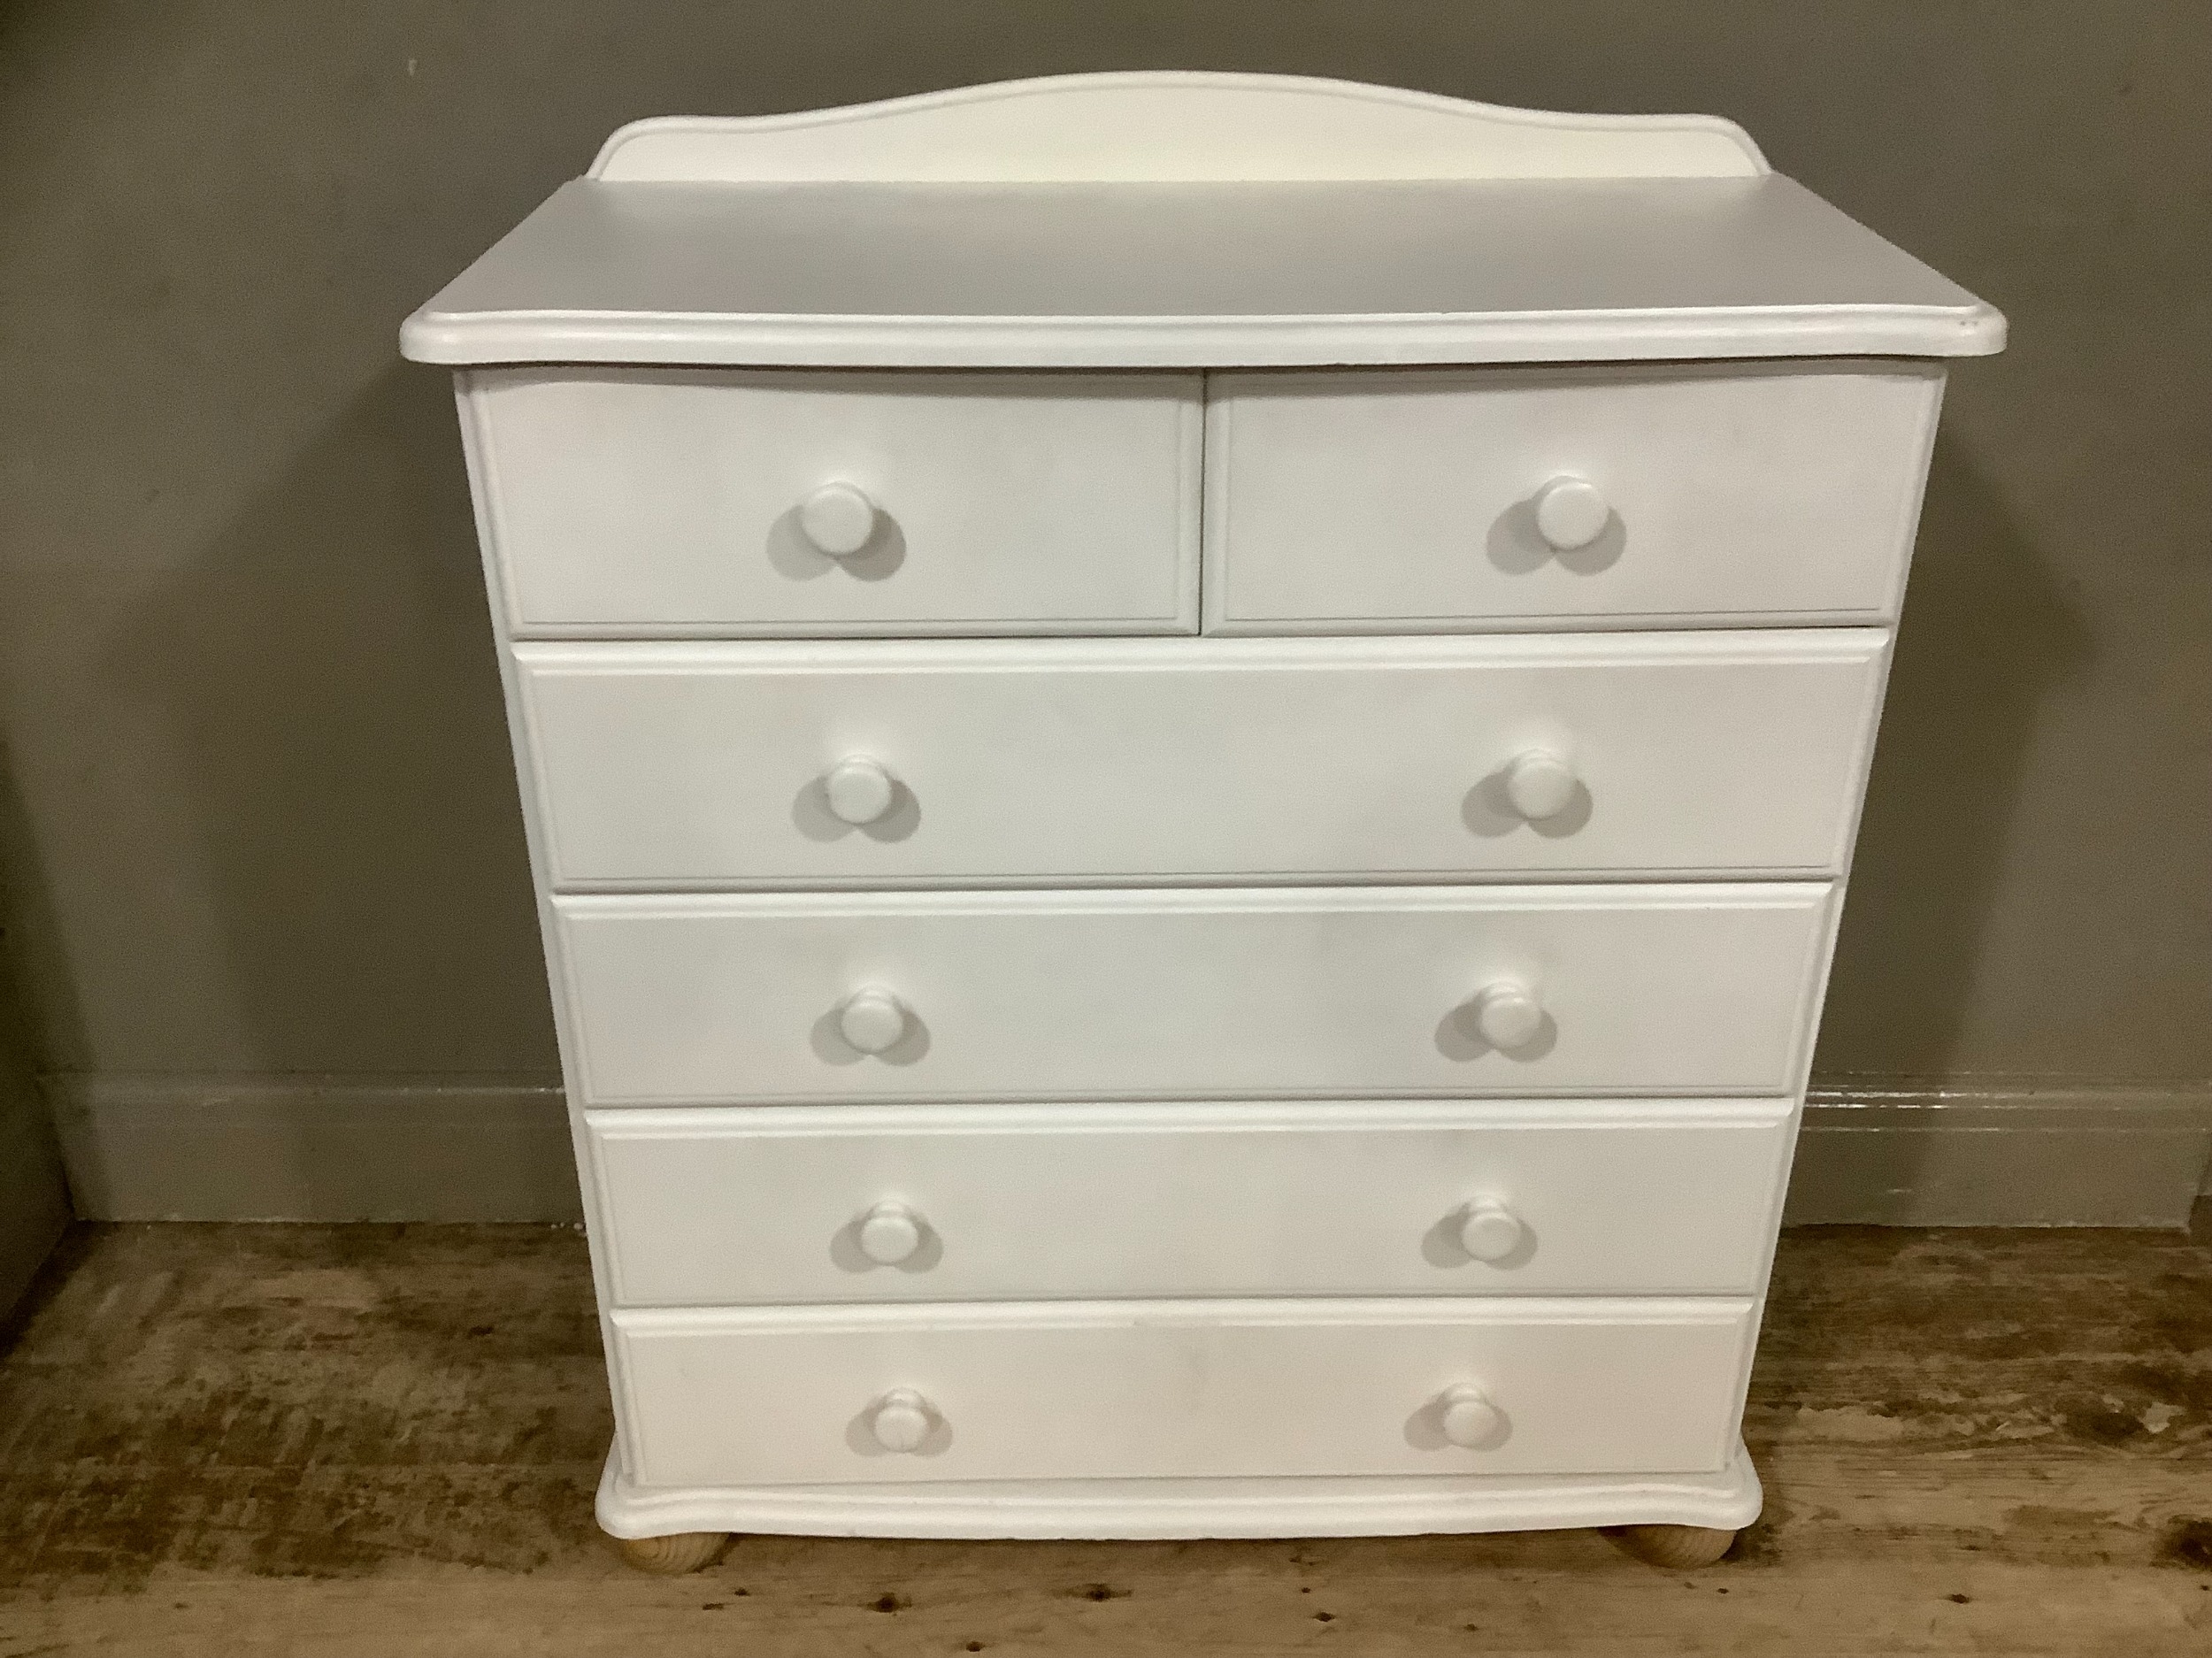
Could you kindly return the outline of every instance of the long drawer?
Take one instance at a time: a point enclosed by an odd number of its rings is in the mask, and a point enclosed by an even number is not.
[[[1201,403],[1197,375],[1051,375],[526,367],[476,371],[467,380],[479,513],[515,632],[639,634],[1194,633],[1196,625]]]
[[[1876,629],[1463,639],[526,644],[515,648],[551,877],[557,885],[804,884],[1469,877],[1525,874],[1817,874],[1841,869],[1888,637]]]
[[[1832,891],[1826,884],[1679,885],[558,896],[551,903],[573,1071],[586,1105],[925,1099],[1018,1100],[1626,1092],[1788,1094],[1799,1086],[1814,983],[1824,958]]]
[[[616,1399],[633,1478],[644,1485],[1058,1478],[1448,1473],[1688,1472],[1719,1469],[1731,1451],[1752,1320],[1748,1301],[1511,1300],[1078,1302],[614,1312]]]
[[[1755,1293],[1760,1284],[1788,1148],[1792,1109],[1786,1101],[1550,1101],[736,1108],[591,1112],[587,1125],[613,1300],[625,1306],[1267,1294]]]
[[[1207,448],[1207,626],[1210,631],[1276,632],[1728,624],[1732,619],[1871,621],[1893,617],[1902,586],[1942,385],[1940,367],[1903,361],[1836,361],[1220,376],[1210,381]]]

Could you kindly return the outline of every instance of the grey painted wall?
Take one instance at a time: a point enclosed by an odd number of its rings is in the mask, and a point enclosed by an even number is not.
[[[543,1078],[556,1062],[454,424],[443,376],[396,359],[396,322],[638,115],[779,111],[1030,73],[1111,67],[1224,67],[1343,75],[1538,107],[1717,111],[1746,123],[1777,164],[2009,312],[2012,350],[1959,370],[1947,407],[1818,1065],[1824,1076],[2017,1089],[2062,1083],[2199,1098],[2212,1067],[2212,603],[2208,603],[2212,312],[2201,262],[2212,237],[2212,11],[2196,0],[1860,0],[1284,1],[1233,8],[1144,0],[969,0],[771,6],[587,0],[311,7],[224,0],[149,8],[108,0],[15,0],[0,26],[0,733],[8,746],[0,861],[14,876],[9,933],[79,1163],[98,1158],[86,1100],[177,1101],[177,1078],[316,1078],[354,1092],[421,1078],[430,1100]]]

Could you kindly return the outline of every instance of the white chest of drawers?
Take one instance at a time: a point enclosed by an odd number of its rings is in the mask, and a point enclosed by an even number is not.
[[[728,1531],[986,1536],[1278,1535],[1623,1524],[1678,1562],[1715,1553],[1760,1502],[1736,1428],[1947,357],[1999,349],[1996,313],[1780,176],[1724,121],[1539,115],[1321,81],[1148,73],[1018,83],[811,116],[640,123],[406,326],[409,355],[454,365],[538,884],[619,1427],[598,1513],[646,1563],[693,1564]]]

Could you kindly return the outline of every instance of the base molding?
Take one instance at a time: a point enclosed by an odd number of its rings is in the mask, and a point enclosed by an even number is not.
[[[2131,1086],[1960,1086],[1873,1080],[1818,1084],[1808,1094],[1784,1224],[2186,1228],[2212,1162],[2212,1085],[2195,1083]]]
[[[557,1082],[528,1078],[103,1073],[52,1075],[42,1080],[78,1214],[88,1220],[553,1222],[580,1220],[582,1210],[563,1093]]]
[[[1332,1537],[1457,1533],[1645,1524],[1678,1524],[1736,1530],[1757,1517],[1763,1494],[1748,1455],[1740,1442],[1731,1464],[1717,1473],[1658,1476],[1383,1477],[1000,1481],[926,1484],[641,1489],[626,1481],[611,1452],[595,1502],[601,1529],[623,1539],[698,1531],[921,1539],[1129,1539]]]
[[[562,1090],[548,1078],[143,1074],[104,1073],[51,1076],[44,1083],[79,1215],[95,1220],[573,1221],[581,1214]],[[1944,1085],[1878,1079],[1819,1085],[1808,1100],[1786,1223],[2185,1227],[2212,1152],[2212,1085],[2119,1087]]]

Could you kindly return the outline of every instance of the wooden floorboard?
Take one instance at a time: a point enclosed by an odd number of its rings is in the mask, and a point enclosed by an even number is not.
[[[73,1233],[0,1355],[0,1658],[77,1653],[199,1658],[694,1654],[2034,1654],[2124,1658],[2212,1654],[2212,1251],[2177,1233],[1814,1229],[1786,1234],[1746,1431],[1769,1485],[1769,1513],[1722,1567],[1670,1575],[1629,1559],[1596,1534],[1174,1544],[974,1544],[749,1538],[697,1577],[655,1580],[624,1569],[592,1528],[588,1507],[610,1425],[580,1236],[566,1229],[521,1227],[120,1226]]]

